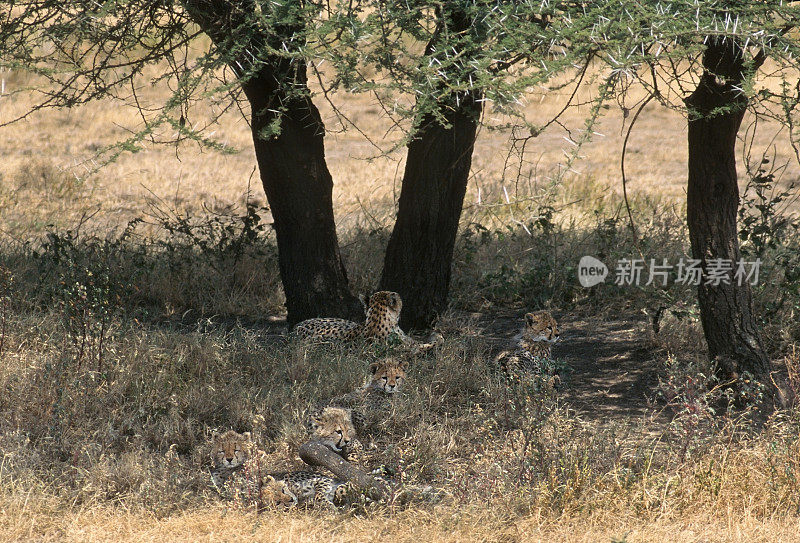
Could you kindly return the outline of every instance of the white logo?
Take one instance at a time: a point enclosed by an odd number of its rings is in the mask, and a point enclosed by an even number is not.
[[[608,274],[608,269],[604,263],[597,259],[591,256],[584,256],[579,260],[578,271],[578,280],[582,287],[589,288],[603,282]]]

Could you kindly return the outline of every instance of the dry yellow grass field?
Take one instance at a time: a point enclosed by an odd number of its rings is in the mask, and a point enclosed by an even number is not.
[[[680,113],[650,103],[632,133],[626,167],[634,213],[645,244],[634,246],[625,228],[619,160],[626,125],[621,110],[609,109],[572,168],[557,184],[553,182],[573,147],[557,126],[530,142],[518,178],[514,156],[505,172],[509,132],[480,130],[465,204],[464,231],[454,263],[453,309],[439,323],[448,339],[436,357],[415,360],[405,401],[399,406],[392,453],[410,478],[442,487],[448,496],[440,503],[339,512],[270,510],[260,513],[229,508],[209,488],[204,441],[211,427],[250,429],[272,453],[288,455],[301,440],[302,411],[311,404],[361,383],[366,353],[276,343],[266,318],[282,316],[280,286],[267,230],[264,245],[236,260],[232,274],[203,263],[206,254],[167,234],[163,225],[189,216],[198,222],[243,214],[248,200],[264,204],[247,122],[235,110],[224,113],[213,137],[240,150],[235,154],[220,154],[191,145],[148,145],[94,172],[93,153],[141,128],[137,112],[110,101],[68,110],[41,112],[0,131],[0,270],[10,270],[13,284],[0,274],[3,328],[0,361],[0,541],[430,541],[711,542],[800,541],[800,412],[790,409],[767,417],[750,412],[711,417],[712,401],[687,383],[702,364],[703,348],[691,291],[621,290],[591,298],[579,293],[569,264],[596,250],[619,256],[643,247],[648,255],[672,257],[685,251],[686,120]],[[636,397],[637,415],[570,408],[570,400],[508,389],[485,364],[496,336],[511,336],[518,314],[535,304],[552,309],[565,325],[563,352],[578,377],[602,357],[593,347],[612,346],[602,359],[611,372],[621,363],[652,369],[647,400]],[[356,291],[375,286],[401,180],[403,152],[385,155],[351,127],[342,131],[332,107],[317,97],[327,126],[326,152],[334,183],[334,208],[349,275]],[[340,95],[335,105],[385,150],[400,138],[369,97]],[[800,337],[793,297],[764,323],[767,345],[778,362]],[[128,221],[142,217],[140,245],[92,245],[64,234],[80,226],[81,234],[116,240]],[[775,145],[777,163],[795,160],[784,134],[764,122],[752,144],[759,153]],[[539,123],[558,113],[569,90],[532,95],[525,111]],[[84,272],[99,262],[113,284],[98,302],[68,290],[74,279],[102,291]],[[676,310],[657,337],[640,315],[668,300]],[[0,122],[23,114],[34,103],[22,95],[0,97]],[[77,364],[74,306],[89,316],[82,365]],[[596,321],[629,321],[632,340],[599,331]],[[216,112],[206,103],[191,107],[187,121],[199,127]],[[567,110],[563,124],[580,132],[588,109]],[[585,402],[611,395],[615,382],[592,383],[595,396],[577,398]],[[571,352],[569,328],[590,330],[580,351]],[[0,73],[9,92],[26,84],[19,74]],[[554,210],[543,230],[525,234],[545,209]],[[767,286],[756,294],[761,311],[778,295]],[[800,180],[796,160],[780,178],[783,185]],[[141,97],[153,105],[165,97],[164,89],[152,88]],[[517,275],[541,260],[543,273],[519,281]],[[147,244],[161,239],[172,253]],[[789,370],[799,367],[797,357],[787,357]],[[624,394],[610,405],[625,407]],[[173,444],[179,457],[166,458]],[[53,238],[68,245],[55,250]]]
[[[56,219],[64,223],[85,211],[99,209],[96,219],[106,225],[118,225],[141,214],[150,199],[159,198],[180,210],[242,208],[250,188],[252,199],[264,201],[255,165],[250,132],[245,119],[233,108],[210,131],[217,140],[241,151],[231,156],[198,149],[194,144],[153,146],[143,143],[138,154],[126,154],[98,174],[89,174],[96,150],[123,139],[142,126],[138,111],[112,102],[99,102],[91,106],[37,114],[0,133],[5,160],[0,168],[4,178],[5,199],[15,185],[27,180],[29,191],[13,191],[17,202],[4,201],[5,222],[13,221],[13,203],[18,203],[26,215],[38,211],[46,221]],[[334,182],[335,211],[340,228],[375,216],[390,225],[392,204],[399,190],[404,155],[402,150],[387,156],[335,114],[330,105],[319,95],[316,101],[330,132],[326,140],[326,154]],[[574,148],[564,131],[555,126],[530,142],[522,169],[524,184],[516,182],[517,163],[512,156],[507,172],[502,171],[509,151],[509,133],[483,129],[478,138],[465,206],[503,202],[505,187],[511,197],[526,197],[547,186]],[[632,133],[626,164],[631,194],[681,206],[685,195],[686,167],[686,121],[680,113],[654,103],[648,104]],[[620,205],[621,197],[620,153],[628,120],[618,108],[607,110],[590,143],[583,147],[572,171],[565,175],[560,204],[579,202],[591,210],[596,200],[608,199],[608,206]],[[384,150],[401,138],[370,95],[340,96],[334,105]],[[559,112],[572,88],[531,95],[525,109],[528,120],[541,125]],[[776,145],[778,163],[794,160],[785,132],[773,124],[762,122],[754,140],[753,151],[762,152]],[[0,114],[5,121],[24,114],[33,102],[22,98],[0,98]],[[576,139],[581,132],[589,107],[570,108],[561,119]],[[188,121],[201,127],[220,109],[201,103],[189,109]],[[36,177],[42,170],[59,172],[63,187],[36,186]],[[143,106],[158,105],[165,97],[164,89],[153,88],[142,93]],[[0,74],[9,93],[28,83],[21,75]],[[589,85],[575,100],[584,102],[595,94]],[[797,180],[796,168],[788,170],[785,181]],[[742,138],[752,117],[747,117],[742,128]],[[635,92],[628,101],[637,103]]]
[[[755,542],[796,541],[797,524],[781,519],[762,519],[746,514],[729,515],[724,513],[712,520],[705,512],[684,515],[679,519],[660,518],[647,519],[627,514],[604,514],[557,518],[533,516],[516,521],[499,516],[488,509],[462,512],[411,511],[393,516],[384,515],[367,518],[338,517],[287,512],[259,515],[232,515],[219,508],[203,507],[162,519],[146,513],[138,514],[105,507],[96,507],[86,510],[71,511],[53,518],[44,517],[41,513],[22,515],[3,533],[17,540],[103,542],[124,541],[138,542],[161,541],[190,542],[194,541],[291,542],[321,541],[342,542],[396,541],[401,542],[430,541],[454,542],[471,541],[522,541],[539,542],[558,541],[588,543],[600,541],[624,541],[693,543],[698,541]],[[16,509],[8,508],[8,513],[17,513]]]

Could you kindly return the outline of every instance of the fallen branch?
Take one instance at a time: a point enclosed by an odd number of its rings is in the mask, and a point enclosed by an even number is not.
[[[298,452],[301,459],[308,464],[314,466],[321,466],[330,470],[337,478],[351,483],[357,488],[366,492],[369,498],[377,501],[386,498],[388,490],[383,482],[371,476],[352,463],[347,461],[327,447],[321,443],[312,441],[301,445]]]

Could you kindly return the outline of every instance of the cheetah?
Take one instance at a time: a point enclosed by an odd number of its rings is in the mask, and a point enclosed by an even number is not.
[[[268,475],[262,478],[259,493],[259,497],[262,507],[271,506],[275,506],[292,507],[298,503],[298,498],[296,494],[291,491],[283,479],[277,479],[272,475]]]
[[[351,409],[351,418],[358,435],[363,437],[371,427],[387,417],[387,411],[393,398],[399,391],[406,379],[407,362],[403,361],[399,362],[391,358],[378,362],[373,362],[370,366],[370,376],[364,386],[350,393],[336,397],[328,402],[328,406],[347,408]]]
[[[375,392],[389,394],[395,394],[403,384],[406,378],[406,373],[408,365],[405,361],[398,362],[393,359],[388,359],[381,362],[373,362],[370,366],[371,377],[363,389],[366,394]]]
[[[398,293],[389,291],[378,291],[373,294],[365,305],[366,311],[366,321],[361,324],[348,320],[336,318],[314,318],[303,321],[296,325],[293,331],[297,338],[318,341],[350,341],[360,339],[376,340],[384,342],[391,342],[396,341],[408,348],[415,354],[425,353],[444,342],[443,336],[436,332],[432,333],[426,342],[419,342],[405,334],[398,324],[402,307],[402,300]]]
[[[212,436],[211,453],[213,465],[211,474],[213,483],[216,488],[220,489],[234,472],[241,470],[250,456],[252,447],[251,435],[248,431],[242,434],[230,430],[224,433],[214,432]]]
[[[407,362],[395,360],[391,357],[379,362],[373,362],[370,366],[370,374],[363,386],[349,393],[338,396],[326,402],[323,407],[318,407],[318,411],[327,407],[348,410],[358,438],[353,441],[342,456],[347,460],[363,468],[378,465],[379,457],[378,450],[385,448],[380,446],[383,441],[387,422],[391,419],[393,412],[393,401],[406,379]]]
[[[258,503],[259,509],[268,506],[278,506],[311,505],[320,500],[328,505],[341,502],[345,492],[344,482],[322,474],[310,471],[296,471],[263,475],[266,468],[265,453],[254,447],[249,431],[242,434],[232,431],[228,431],[222,434],[215,432],[212,437],[212,458],[214,462],[212,477],[215,486],[223,495],[243,503]]]
[[[356,431],[352,419],[352,409],[328,406],[313,412],[308,416],[307,425],[310,441],[318,441],[330,449],[346,458],[348,453],[356,443]]]
[[[260,508],[280,506],[287,508],[298,506],[321,506],[333,509],[357,503],[379,503],[369,493],[359,489],[352,483],[313,471],[304,470],[278,474],[267,474],[262,480],[260,492]],[[416,501],[435,503],[442,500],[444,493],[429,486],[406,484],[400,485],[387,479],[385,471],[381,468],[368,473],[377,483],[385,488],[394,487],[393,503],[400,505]]]
[[[321,503],[327,506],[335,506],[342,503],[349,487],[348,483],[313,471],[293,471],[285,473],[266,475],[262,480],[260,492],[260,499],[263,507],[268,505],[289,507],[297,505],[310,505]]]
[[[367,395],[373,394],[382,395],[389,395],[397,393],[405,381],[407,377],[408,362],[404,361],[398,361],[393,358],[387,358],[379,362],[372,362],[369,367],[370,373],[364,385],[360,388],[351,393],[338,397],[343,400],[350,399],[360,399]]]
[[[294,331],[299,338],[303,339],[326,340],[354,340],[360,338],[376,339],[384,341],[388,341],[393,334],[404,343],[410,339],[398,326],[402,303],[400,296],[396,292],[384,291],[377,291],[370,297],[366,309],[366,320],[362,325],[348,320],[336,318],[314,318],[303,321],[295,326]]]
[[[495,359],[495,363],[500,366],[507,375],[523,373],[540,375],[553,374],[551,348],[553,343],[557,342],[560,337],[556,321],[548,311],[537,311],[525,314],[525,326],[515,339],[517,339],[516,349],[501,352]],[[554,383],[558,381],[558,375],[553,375]]]

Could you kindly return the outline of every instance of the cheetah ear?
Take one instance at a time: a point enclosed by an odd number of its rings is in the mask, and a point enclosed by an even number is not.
[[[212,431],[211,439],[216,439],[220,437],[221,435],[221,433],[217,430],[216,429]]]
[[[405,361],[400,362],[399,367],[401,369],[404,371],[405,371],[408,369],[409,365],[408,361],[407,361],[403,360]]]
[[[372,362],[370,365],[370,371],[372,375],[376,374],[378,367],[379,369],[380,363],[378,362]]]
[[[245,432],[241,435],[243,435],[243,437],[249,441],[251,438],[251,432]]]
[[[526,324],[530,326],[534,325],[536,321],[536,317],[534,313],[527,313],[526,312],[525,317]]]
[[[274,477],[270,475],[266,475],[262,480],[262,485],[266,485],[272,483],[274,483],[276,481]]]

